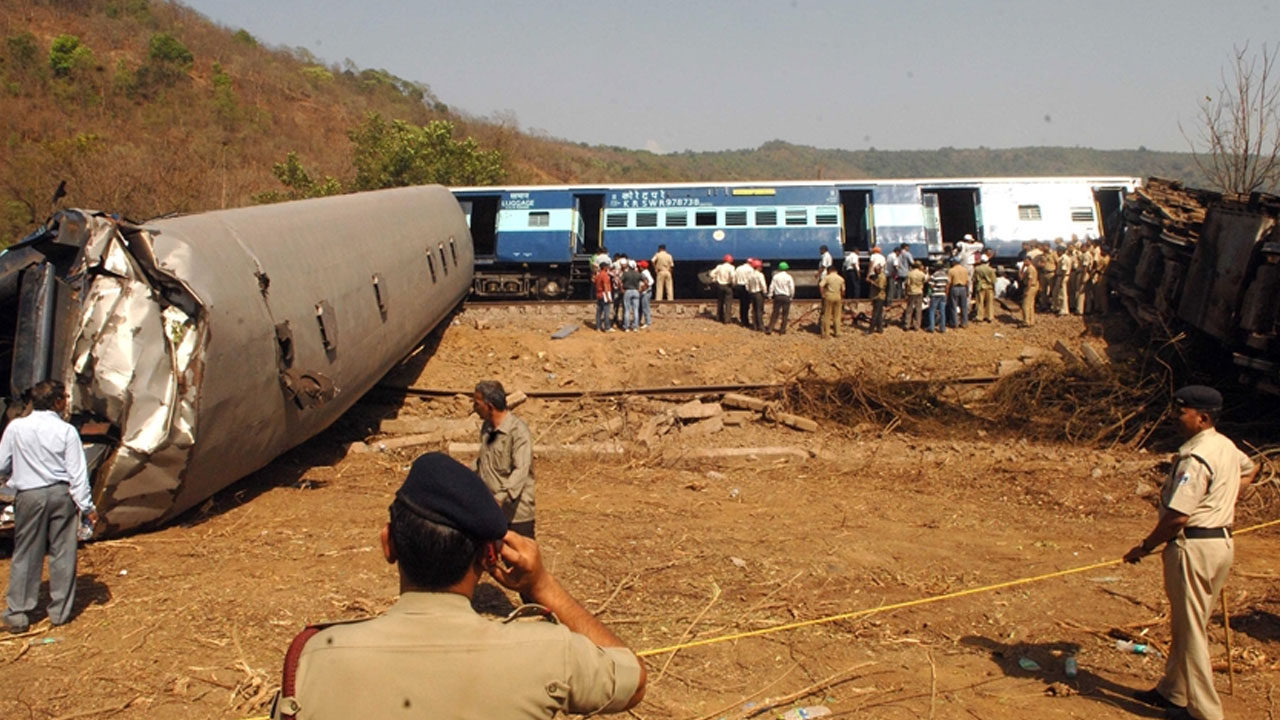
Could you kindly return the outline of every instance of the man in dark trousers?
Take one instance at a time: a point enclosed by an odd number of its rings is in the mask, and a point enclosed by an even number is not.
[[[49,553],[50,603],[48,614],[53,626],[63,625],[71,620],[75,598],[79,513],[83,513],[95,524],[98,518],[90,493],[84,451],[78,432],[61,417],[67,406],[66,390],[61,382],[46,380],[34,385],[30,394],[32,413],[11,421],[0,439],[0,474],[11,474],[9,483],[16,491],[14,548],[4,622],[11,633],[27,632],[38,599],[45,554]]]

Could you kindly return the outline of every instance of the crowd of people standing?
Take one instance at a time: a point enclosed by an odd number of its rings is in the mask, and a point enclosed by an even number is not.
[[[908,331],[940,332],[968,327],[970,322],[993,323],[998,299],[1005,298],[1019,302],[1022,326],[1034,326],[1036,312],[1090,314],[1106,308],[1108,291],[1105,274],[1110,258],[1100,242],[1073,238],[1068,242],[1027,242],[1015,265],[997,270],[993,261],[996,253],[967,233],[944,259],[914,259],[907,244],[898,244],[886,255],[878,244],[871,248],[863,274],[861,255],[848,250],[838,270],[828,245],[820,246],[815,282],[823,304],[817,331],[824,336],[839,336],[847,300],[866,298],[871,305],[866,332],[884,333],[887,307],[902,300],[901,328]],[[640,330],[652,326],[651,302],[674,299],[672,273],[676,261],[662,244],[650,260],[634,260],[621,253],[610,256],[604,248],[592,260],[597,307],[596,328],[603,332]],[[778,263],[769,277],[765,275],[763,261],[754,257],[738,260],[728,254],[706,274],[716,294],[716,319],[722,323],[736,322],[750,329],[770,334],[787,330],[796,284],[787,262]],[[773,310],[765,321],[765,301],[771,301]]]

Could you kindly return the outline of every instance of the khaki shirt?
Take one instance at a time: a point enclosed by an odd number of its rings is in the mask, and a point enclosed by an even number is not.
[[[1213,528],[1232,526],[1234,520],[1234,509],[1242,476],[1253,471],[1254,464],[1231,440],[1213,428],[1207,428],[1190,439],[1179,448],[1173,467],[1162,491],[1161,513],[1172,510],[1188,516],[1187,526]]]
[[[1021,278],[1026,288],[1038,288],[1038,273],[1034,264],[1029,259],[1024,262],[1021,271]]]
[[[869,298],[872,300],[886,300],[887,278],[885,272],[879,272],[868,277],[868,282],[871,289]]]
[[[917,268],[913,268],[906,274],[905,285],[905,291],[906,295],[923,295],[926,282],[929,278],[923,270]]]
[[[975,268],[974,273],[974,285],[976,290],[994,289],[995,287],[997,276],[994,268],[989,265],[984,263]]]
[[[960,264],[954,264],[947,272],[949,283],[952,287],[963,286],[967,288],[969,281],[969,274],[966,268]]]
[[[652,257],[652,264],[655,271],[659,273],[666,272],[670,272],[674,266],[674,261],[672,255],[665,251],[659,251]]]
[[[350,720],[358,718],[427,718],[434,720],[491,720],[497,718],[551,718],[558,712],[587,714],[620,711],[635,693],[641,669],[637,657],[625,648],[600,648],[584,636],[549,622],[498,622],[475,614],[467,597],[456,593],[406,592],[385,614],[365,621],[330,626],[308,640],[300,656],[295,689],[299,720]]]
[[[843,277],[838,273],[831,272],[826,274],[820,282],[819,286],[823,299],[828,300],[837,300],[842,299],[845,289],[845,283]]]
[[[486,421],[482,426],[480,434],[480,449],[477,461],[477,472],[504,511],[509,522],[527,522],[535,519],[535,483],[533,467],[533,444],[528,425],[509,411],[496,429]]]

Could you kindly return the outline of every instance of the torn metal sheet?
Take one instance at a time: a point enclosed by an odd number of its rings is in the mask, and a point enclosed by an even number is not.
[[[452,195],[442,187],[415,187],[164,219],[138,226],[96,211],[62,211],[42,230],[0,256],[0,330],[11,347],[33,350],[0,357],[12,400],[37,381],[52,377],[68,384],[73,425],[96,429],[81,434],[101,458],[94,468],[92,491],[108,534],[163,523],[329,426],[459,304],[472,283],[473,253],[465,219]],[[433,277],[428,263],[445,265]]]

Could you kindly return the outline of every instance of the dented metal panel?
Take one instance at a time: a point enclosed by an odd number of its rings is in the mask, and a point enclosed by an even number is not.
[[[164,522],[329,426],[457,305],[470,287],[473,265],[470,237],[458,205],[443,187],[416,187],[171,218],[135,226],[96,212],[62,212],[44,234],[23,244],[47,254],[48,260],[20,272],[54,274],[66,287],[52,342],[42,339],[54,354],[50,374],[66,381],[72,393],[71,410],[77,420],[106,423],[108,449],[93,476],[93,493],[110,533]],[[426,257],[440,246],[451,247],[451,271],[430,279]],[[19,323],[14,345],[36,340]],[[79,248],[71,259],[57,248]]]
[[[1209,209],[1186,276],[1178,312],[1181,319],[1225,342],[1233,342],[1239,339],[1238,314],[1247,286],[1246,280],[1253,271],[1252,260],[1259,244],[1275,224],[1275,219],[1254,209],[1229,207],[1218,205]]]

